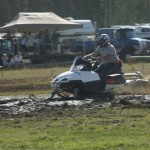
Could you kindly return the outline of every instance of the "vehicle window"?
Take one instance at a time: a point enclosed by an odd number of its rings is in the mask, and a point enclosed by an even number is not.
[[[142,27],[141,32],[150,32],[150,28],[143,28]]]
[[[7,40],[3,41],[2,40],[1,47],[2,49],[6,49],[11,50],[11,42]]]
[[[121,30],[120,35],[122,38],[133,38],[138,37],[136,35],[136,31],[134,30]]]
[[[114,37],[119,38],[121,37],[120,34],[119,30],[118,32],[117,30],[114,34]]]

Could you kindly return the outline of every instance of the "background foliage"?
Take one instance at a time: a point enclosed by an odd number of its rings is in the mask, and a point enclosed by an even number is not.
[[[124,25],[138,23],[149,23],[150,13],[149,9],[150,5],[150,1],[148,0],[94,0],[0,0],[0,26],[4,25],[10,21],[16,16],[18,12],[46,12],[51,11],[62,17],[72,17],[75,19],[89,19],[93,21],[93,22],[97,22],[97,26],[100,27],[108,27],[111,25]]]

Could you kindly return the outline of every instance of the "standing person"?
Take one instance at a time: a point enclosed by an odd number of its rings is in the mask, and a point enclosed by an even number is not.
[[[100,75],[101,81],[101,87],[102,89],[100,90],[104,91],[105,89],[107,78],[108,73],[109,75],[112,71],[116,71],[115,70],[118,66],[118,62],[120,62],[120,59],[119,59],[115,49],[113,45],[109,43],[109,36],[106,34],[101,34],[101,35],[97,37],[96,42],[97,42],[97,46],[96,50],[92,53],[84,56],[84,58],[93,57],[98,57],[100,56],[102,63],[95,71]]]
[[[39,55],[40,53],[40,37],[39,33],[36,35],[35,35],[33,43],[33,47],[34,53],[35,55]]]
[[[26,44],[27,50],[28,52],[32,52],[33,50],[33,49],[34,36],[36,36],[31,32],[29,32],[27,36],[27,39]]]
[[[54,50],[57,50],[58,46],[57,48],[58,45],[59,39],[59,33],[57,33],[57,30],[54,30],[52,35],[52,39],[53,45]]]
[[[18,44],[19,46],[18,39],[16,38],[13,39],[13,44],[14,54],[17,54],[18,50]]]
[[[26,44],[27,40],[27,33],[25,31],[22,35],[20,43],[21,45],[21,49],[25,54],[27,52],[27,48]]]

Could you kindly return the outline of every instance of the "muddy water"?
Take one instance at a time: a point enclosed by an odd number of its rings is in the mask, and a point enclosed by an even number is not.
[[[0,117],[6,116],[9,115],[25,115],[30,114],[41,111],[49,111],[49,112],[54,109],[63,108],[72,108],[70,107],[79,108],[86,108],[91,109],[94,107],[104,108],[109,107],[139,107],[150,108],[150,95],[122,95],[114,96],[116,97],[112,100],[106,101],[100,98],[96,99],[91,99],[77,100],[73,99],[63,100],[57,97],[53,100],[50,100],[48,95],[35,95],[37,96],[31,95],[32,96],[26,95],[28,96],[14,96],[16,97],[10,96],[1,96],[0,99]]]

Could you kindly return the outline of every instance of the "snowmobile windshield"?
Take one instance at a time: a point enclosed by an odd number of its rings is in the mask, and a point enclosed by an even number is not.
[[[81,57],[79,56],[75,58],[72,65],[70,69],[72,71],[76,69],[76,70],[87,71],[91,71],[91,69],[92,67],[90,62],[86,60],[85,60]]]

